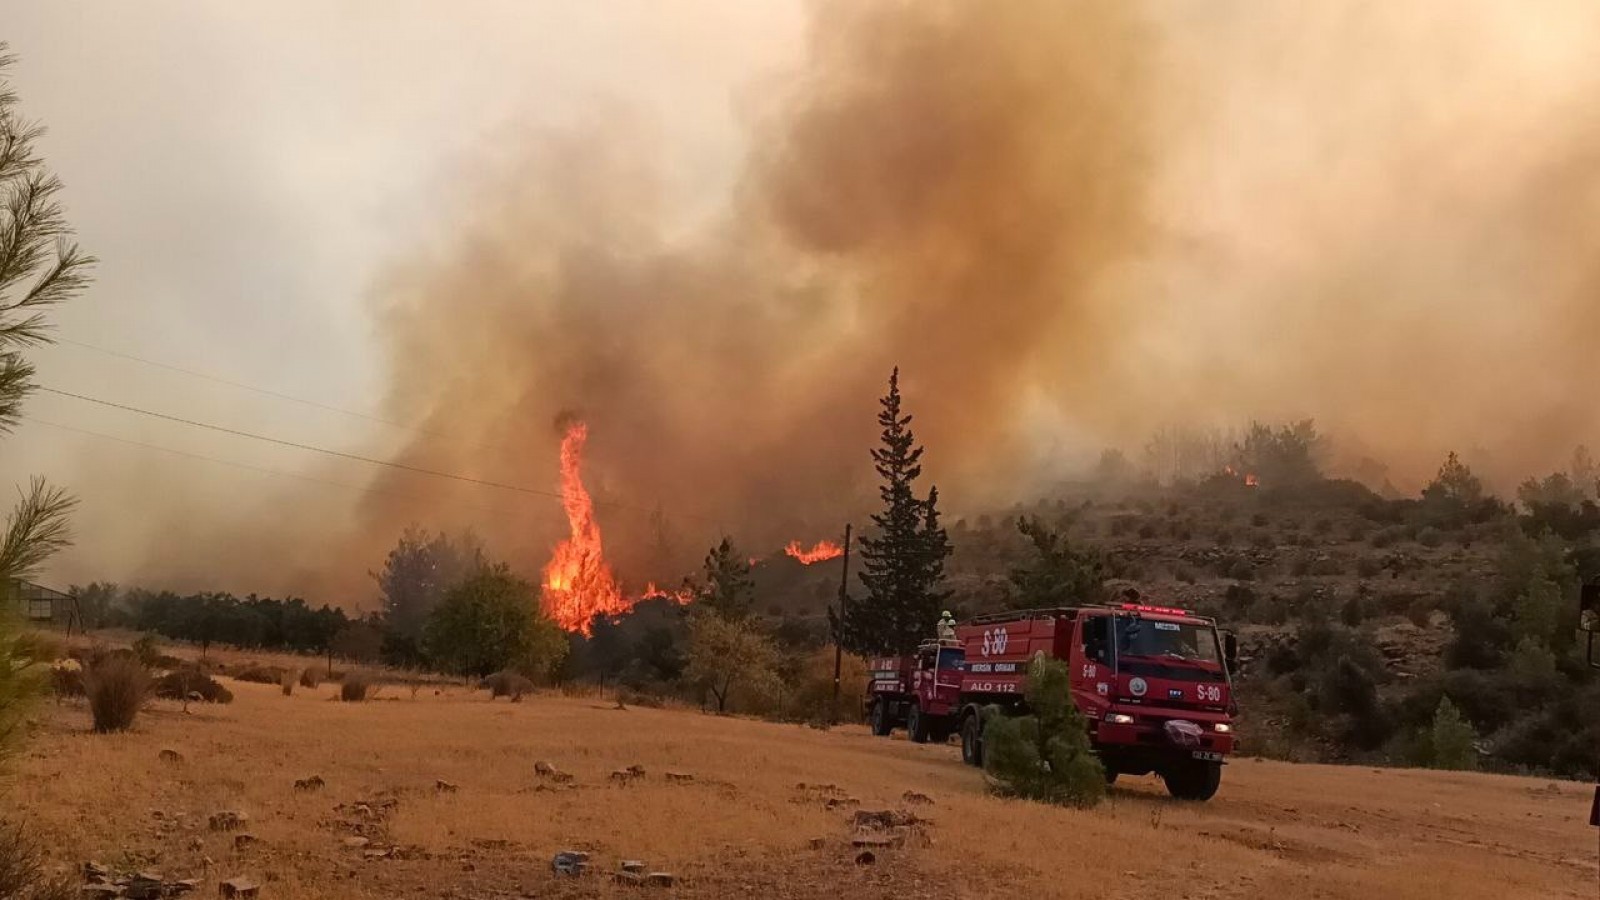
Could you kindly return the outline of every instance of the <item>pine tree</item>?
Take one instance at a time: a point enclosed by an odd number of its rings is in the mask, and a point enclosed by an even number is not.
[[[997,711],[987,714],[984,735],[984,764],[994,790],[1001,794],[1082,807],[1094,806],[1104,797],[1106,786],[1104,769],[1091,747],[1084,721],[1070,695],[1070,671],[1065,662],[1039,655],[1031,661],[1025,695],[1031,715],[1018,717],[1008,716]]]
[[[922,451],[910,427],[913,418],[902,410],[897,368],[890,376],[888,393],[882,398],[878,420],[882,428],[882,445],[871,454],[882,483],[879,490],[884,510],[871,517],[878,534],[859,539],[867,597],[851,604],[842,623],[834,621],[844,647],[861,655],[911,653],[920,641],[931,636],[948,593],[939,590],[945,560],[951,551],[948,535],[939,523],[936,488],[931,489],[926,500],[917,499],[914,482],[920,476]]]
[[[705,583],[697,590],[699,604],[716,612],[724,618],[735,621],[741,620],[747,616],[753,603],[753,583],[750,576],[750,566],[747,560],[740,556],[728,538],[724,537],[719,544],[708,552],[703,564]]]
[[[57,197],[63,186],[37,154],[35,144],[44,129],[23,119],[16,107],[18,99],[5,75],[13,59],[0,41],[0,438],[10,434],[20,420],[24,401],[34,391],[34,368],[21,351],[51,342],[46,311],[78,294],[88,284],[93,258],[79,251]],[[38,661],[14,614],[14,601],[9,591],[11,580],[30,578],[50,556],[70,543],[68,516],[75,502],[70,494],[34,477],[0,528],[0,752],[16,737],[41,684]]]
[[[1017,520],[1017,530],[1032,543],[1037,555],[1029,566],[1012,568],[1009,578],[1016,592],[1012,605],[1019,609],[1059,607],[1098,602],[1104,599],[1105,559],[1096,548],[1075,549],[1062,531],[1052,529],[1034,517],[1024,517]]]
[[[1441,698],[1434,717],[1429,736],[1431,748],[1431,764],[1433,768],[1460,770],[1476,769],[1477,757],[1473,744],[1476,739],[1476,734],[1471,725],[1463,720],[1454,704],[1446,696]]]

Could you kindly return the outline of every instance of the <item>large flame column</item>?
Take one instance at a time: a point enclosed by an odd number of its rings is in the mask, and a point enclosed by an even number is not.
[[[582,455],[587,436],[587,426],[576,421],[565,431],[560,450],[561,494],[569,526],[569,537],[556,545],[551,559],[544,569],[543,605],[548,615],[564,630],[589,634],[596,614],[620,615],[631,605],[624,597],[604,556],[601,532],[594,515],[593,502],[581,478]]]

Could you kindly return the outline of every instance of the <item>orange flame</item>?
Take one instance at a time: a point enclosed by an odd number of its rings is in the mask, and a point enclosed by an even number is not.
[[[1247,473],[1244,477],[1244,482],[1246,486],[1254,487],[1259,485],[1259,481],[1258,476],[1253,473]]]
[[[582,451],[587,437],[587,426],[581,422],[574,422],[564,435],[560,450],[561,493],[571,535],[556,546],[551,559],[544,569],[543,605],[548,615],[564,630],[589,634],[592,628],[591,619],[597,614],[612,616],[625,612],[632,604],[623,595],[603,554],[601,533],[594,516],[593,504],[581,478]]]
[[[653,581],[648,583],[639,600],[658,599],[671,599],[681,605],[686,605],[696,599],[693,590],[687,587],[672,591],[659,588]]]
[[[844,551],[841,546],[833,542],[826,540],[819,541],[809,550],[805,549],[798,540],[791,540],[785,548],[785,553],[797,560],[804,565],[810,565],[835,558],[841,556]]]

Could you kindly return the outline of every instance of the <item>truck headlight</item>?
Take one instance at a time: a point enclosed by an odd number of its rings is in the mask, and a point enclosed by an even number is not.
[[[1224,723],[1217,723],[1212,726],[1215,733],[1231,733],[1231,725]]]
[[[1113,713],[1106,716],[1104,720],[1106,723],[1116,725],[1132,725],[1135,719],[1130,715]]]

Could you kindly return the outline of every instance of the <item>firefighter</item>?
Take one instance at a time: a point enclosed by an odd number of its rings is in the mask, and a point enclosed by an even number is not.
[[[956,620],[948,610],[944,610],[937,624],[937,635],[940,640],[954,640],[956,636],[954,625]]]

